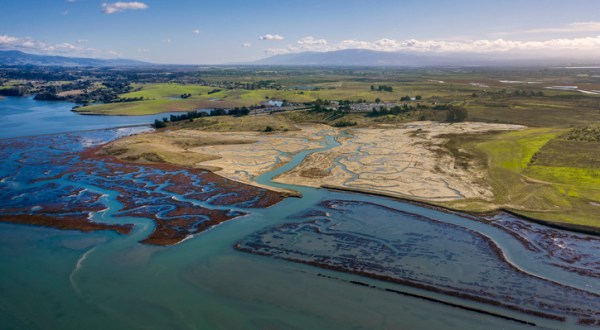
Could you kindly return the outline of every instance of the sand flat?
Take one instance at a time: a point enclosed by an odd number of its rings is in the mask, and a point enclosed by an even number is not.
[[[484,181],[485,171],[474,164],[466,168],[457,166],[453,157],[441,148],[446,140],[442,136],[448,134],[475,133],[519,129],[523,126],[501,124],[463,123],[452,124],[429,122],[418,122],[396,127],[354,129],[350,131],[351,137],[340,139],[340,147],[310,155],[296,168],[276,178],[276,182],[317,187],[324,185],[371,191],[395,196],[437,201],[450,201],[466,198],[491,199],[493,195],[491,188]],[[316,169],[327,170],[329,175],[310,176]]]
[[[248,140],[256,142],[248,144],[207,145],[189,149],[189,151],[205,155],[214,156],[215,159],[198,163],[197,165],[218,168],[215,173],[234,180],[254,184],[254,178],[266,172],[277,168],[290,161],[293,155],[305,150],[321,148],[326,134],[337,134],[337,131],[326,125],[311,125],[309,126],[302,126],[302,130],[296,131],[267,134],[256,132],[243,132],[225,133],[199,132],[199,134],[213,139],[230,138],[238,140]]]
[[[488,200],[493,198],[492,188],[485,181],[486,169],[480,164],[459,165],[451,153],[443,147],[447,140],[444,136],[450,134],[464,134],[514,130],[525,127],[516,125],[477,123],[468,122],[451,124],[435,122],[414,122],[401,125],[380,125],[374,128],[362,128],[343,130],[320,124],[301,125],[297,131],[267,133],[255,132],[214,132],[195,130],[177,130],[126,138],[115,142],[108,150],[116,151],[127,149],[120,157],[132,157],[132,153],[143,151],[142,156],[155,151],[162,161],[210,170],[226,178],[263,187],[254,181],[259,175],[288,163],[294,155],[302,151],[322,148],[326,135],[335,136],[340,145],[330,149],[310,154],[295,168],[275,178],[275,182],[314,187],[327,186],[386,194],[392,196],[433,201],[451,201],[469,198]]]

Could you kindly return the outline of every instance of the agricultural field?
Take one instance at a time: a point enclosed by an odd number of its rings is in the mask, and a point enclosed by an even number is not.
[[[579,125],[600,120],[600,96],[591,91],[600,90],[598,79],[581,76],[578,72],[510,70],[471,72],[459,70],[385,70],[373,69],[337,71],[307,70],[300,72],[292,70],[253,71],[249,69],[242,70],[236,75],[225,70],[221,71],[215,70],[200,74],[202,84],[194,83],[194,79],[185,78],[166,83],[132,83],[133,91],[118,96],[122,98],[144,98],[140,101],[94,105],[78,108],[78,112],[89,114],[142,115],[178,111],[192,111],[198,109],[226,108],[256,106],[269,100],[284,100],[297,104],[310,103],[318,99],[360,101],[399,104],[405,103],[401,98],[421,96],[421,101],[409,101],[431,107],[437,104],[449,104],[466,108],[469,112],[469,120],[476,121],[516,124],[538,127]],[[259,89],[245,89],[240,86],[269,80],[272,84],[258,85]],[[561,85],[578,86],[578,90],[558,90],[550,88]],[[372,86],[383,86],[391,87],[392,92],[372,90]],[[427,119],[436,119],[430,115]]]

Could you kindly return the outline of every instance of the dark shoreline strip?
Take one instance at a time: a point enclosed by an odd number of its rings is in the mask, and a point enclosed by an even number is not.
[[[384,291],[397,294],[441,304],[452,307],[487,315],[523,324],[532,326],[537,327],[535,323],[519,319],[496,313],[484,310],[462,305],[437,299],[421,295],[393,289],[387,288],[383,288],[368,284],[363,282],[352,280],[347,280],[339,278],[318,273],[317,276],[320,277],[336,280],[356,285]]]
[[[518,218],[524,220],[557,229],[578,233],[596,236],[600,236],[600,228],[590,226],[574,224],[554,222],[535,218],[524,215],[507,208],[500,208],[495,211],[480,212],[459,210],[425,201],[408,198],[380,192],[357,188],[351,188],[325,184],[321,188],[333,191],[337,191],[361,194],[387,198],[430,209],[469,218],[478,221],[482,221],[477,217],[486,216],[492,216],[505,213]]]

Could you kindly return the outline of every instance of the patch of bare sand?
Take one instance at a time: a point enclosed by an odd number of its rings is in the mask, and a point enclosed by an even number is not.
[[[294,155],[305,150],[321,148],[325,135],[339,133],[334,129],[325,125],[310,125],[301,127],[300,131],[281,132],[269,134],[254,132],[242,132],[222,133],[200,132],[210,137],[217,138],[231,137],[230,138],[251,140],[256,142],[251,144],[237,145],[232,144],[224,145],[209,145],[196,147],[189,150],[200,154],[215,156],[213,160],[201,162],[203,166],[219,167],[216,173],[237,181],[255,184],[254,179],[259,175],[277,168],[289,162]]]
[[[276,182],[317,187],[324,185],[381,193],[393,196],[413,198],[434,201],[448,201],[466,198],[475,198],[489,200],[493,198],[491,187],[484,181],[485,169],[474,163],[465,166],[457,163],[454,157],[442,147],[447,140],[441,136],[449,134],[462,134],[521,129],[523,126],[499,124],[471,123],[472,122],[451,124],[431,122],[417,122],[395,127],[355,129],[350,131],[352,137],[341,138],[339,147],[309,155],[298,167],[275,178]]]
[[[415,122],[399,126],[391,125],[381,125],[377,128],[349,129],[350,135],[341,135],[339,129],[317,124],[300,126],[301,130],[275,133],[245,132],[213,132],[183,129],[129,137],[116,141],[104,148],[105,152],[125,160],[141,162],[166,162],[207,169],[230,179],[259,186],[254,180],[260,175],[285,164],[296,154],[305,150],[321,148],[325,135],[336,135],[340,146],[310,155],[296,168],[277,177],[275,182],[316,187],[324,185],[429,201],[450,201],[468,198],[490,200],[494,197],[491,188],[485,181],[486,171],[482,164],[458,162],[451,153],[443,147],[446,141],[445,135],[513,130],[523,128],[515,125],[476,123],[463,123],[449,124],[433,122]]]
[[[302,130],[273,133],[249,132],[214,132],[180,129],[180,130],[138,135],[124,138],[113,142],[104,147],[102,152],[130,162],[147,163],[170,163],[210,170],[227,178],[241,182],[263,187],[254,181],[257,176],[286,164],[295,154],[305,150],[321,148],[326,134],[338,134],[337,130],[325,125],[302,126]],[[272,190],[290,192],[286,190],[269,187],[264,187]]]

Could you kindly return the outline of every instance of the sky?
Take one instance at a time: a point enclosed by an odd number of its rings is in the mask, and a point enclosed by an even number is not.
[[[126,58],[166,64],[220,64],[248,62],[274,55],[307,51],[328,51],[359,48],[372,50],[447,53],[486,53],[490,52],[521,53],[532,55],[600,56],[600,1],[596,0],[390,0],[154,0],[124,1],[71,0],[0,0],[0,49],[18,49],[29,53],[102,58]]]

